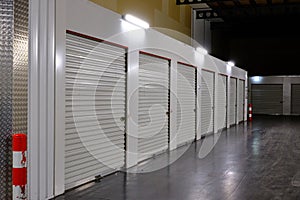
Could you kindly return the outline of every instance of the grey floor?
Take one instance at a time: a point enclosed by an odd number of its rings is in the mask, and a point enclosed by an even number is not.
[[[242,200],[246,199],[253,200],[268,199],[279,200],[284,199],[288,200],[295,199],[300,200],[300,117],[264,116],[254,116],[254,121],[250,123],[243,123],[226,130],[221,133],[209,136],[202,140],[189,146],[185,146],[168,154],[164,154],[144,163],[132,170],[139,173],[122,172],[105,177],[98,183],[90,183],[70,191],[55,199],[59,200],[68,199],[109,200],[209,200]]]

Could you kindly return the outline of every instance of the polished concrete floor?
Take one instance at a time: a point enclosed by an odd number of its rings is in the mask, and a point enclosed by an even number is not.
[[[300,117],[266,116],[254,116],[254,121],[250,123],[243,123],[226,130],[221,133],[208,136],[202,140],[189,146],[185,146],[169,154],[164,154],[141,164],[135,169],[137,173],[126,173],[122,172],[105,177],[98,183],[90,183],[70,191],[55,199],[60,200],[73,200],[77,199],[98,200],[200,200],[243,200],[247,199],[252,200],[268,199],[279,200],[283,199],[289,200],[293,199],[300,200]]]

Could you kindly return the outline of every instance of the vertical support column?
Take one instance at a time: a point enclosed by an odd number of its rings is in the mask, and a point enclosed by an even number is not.
[[[176,149],[177,147],[177,132],[178,134],[177,125],[177,62],[173,59],[171,60],[170,80],[170,120],[170,142],[169,147],[170,151]]]
[[[240,103],[239,105],[240,101],[240,88],[239,83],[240,85],[240,79],[237,78],[236,81],[236,124],[239,124],[239,119],[240,121],[239,117]]]
[[[283,80],[283,115],[290,115],[291,113],[291,78],[287,77],[284,77]]]
[[[48,199],[54,197],[54,190],[53,188],[54,182],[54,100],[55,96],[54,91],[54,79],[55,75],[54,66],[55,38],[54,34],[55,0],[31,0],[29,6],[29,29],[30,33],[29,48],[29,61],[28,104],[29,107],[28,112],[28,189],[29,187],[28,196],[29,199]],[[63,157],[63,151],[59,153]]]
[[[209,52],[211,52],[211,25],[209,21],[202,19],[196,19],[195,11],[193,11],[194,15],[193,13],[192,35],[193,39],[200,44]],[[196,45],[195,43],[194,45]]]
[[[218,73],[214,73],[214,129],[213,127],[214,133],[217,133],[218,131],[218,123],[219,123],[217,118],[218,114],[217,110],[218,112],[217,106],[218,108],[217,99],[218,98],[217,95],[218,95],[217,88],[218,83],[219,85],[218,80]]]
[[[227,128],[230,128],[230,97],[231,99],[230,94],[230,89],[231,91],[230,84],[230,76],[228,76],[227,79]]]
[[[0,116],[0,199],[11,199],[11,166],[12,162],[11,145],[11,138],[13,122],[12,119],[13,115],[12,104],[13,76],[13,34],[14,28],[13,24],[14,16],[13,12],[14,6],[14,0],[0,0],[0,27],[1,25],[0,34],[0,76],[0,111],[1,109]]]
[[[139,51],[129,51],[128,54],[127,68],[128,66],[127,75],[127,121],[126,129],[127,127],[126,134],[126,169],[135,166],[138,162],[138,106],[138,93],[139,83],[138,79],[139,73]]]
[[[55,65],[54,69],[55,75],[55,147],[54,154],[55,158],[54,175],[54,195],[56,196],[64,193],[65,189],[65,75],[66,41],[66,2],[61,0],[55,0],[55,5],[53,13],[56,19],[55,24],[55,40],[53,41],[55,45]]]
[[[197,91],[197,102],[196,106],[198,107],[196,107],[197,113],[197,125],[196,132],[197,132],[196,136],[196,140],[202,139],[201,138],[201,75],[202,77],[201,72],[202,71],[201,68],[198,67],[197,70],[197,87],[196,85]]]

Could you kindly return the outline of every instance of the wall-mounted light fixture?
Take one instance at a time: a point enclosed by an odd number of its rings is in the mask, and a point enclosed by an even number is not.
[[[202,54],[207,55],[208,53],[209,52],[205,49],[201,47],[197,47],[196,50],[197,51]]]
[[[135,25],[146,29],[150,27],[148,23],[130,14],[125,14],[127,15],[123,15],[122,18],[127,21]]]
[[[231,67],[235,66],[235,63],[233,61],[229,61],[228,60],[227,65]]]
[[[260,83],[262,81],[262,77],[260,76],[253,76],[255,77],[251,77],[252,81],[255,83]]]

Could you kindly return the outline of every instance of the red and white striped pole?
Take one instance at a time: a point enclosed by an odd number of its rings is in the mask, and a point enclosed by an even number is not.
[[[22,199],[23,200],[27,200],[26,190],[27,184],[27,167],[26,163],[27,153],[27,138],[26,134],[19,133],[21,134],[13,134],[12,139],[13,162],[12,176],[13,194],[13,200],[18,200]]]
[[[251,121],[252,121],[252,104],[249,104],[249,116],[248,120]]]

